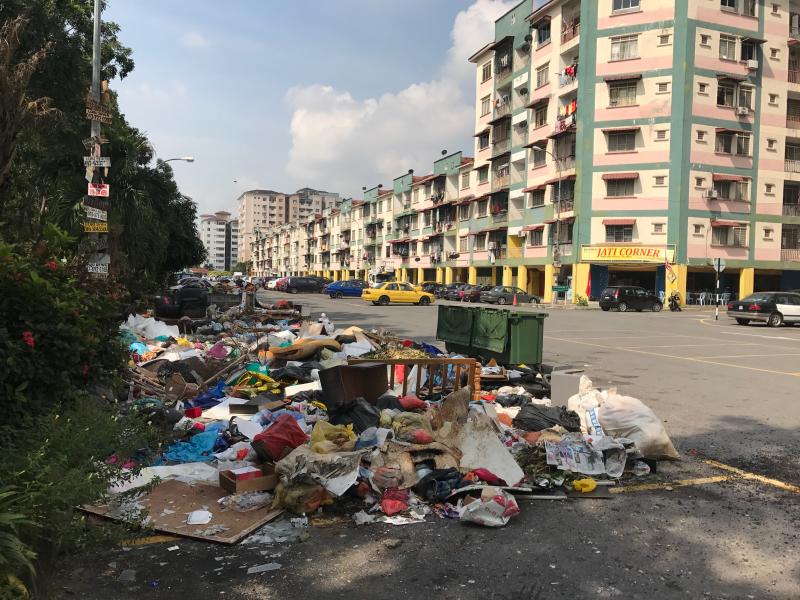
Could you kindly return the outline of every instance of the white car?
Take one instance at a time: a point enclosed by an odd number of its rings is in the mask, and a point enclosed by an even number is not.
[[[276,289],[276,285],[278,281],[280,278],[275,277],[277,278],[273,278],[266,282],[265,287],[268,289],[272,290]]]

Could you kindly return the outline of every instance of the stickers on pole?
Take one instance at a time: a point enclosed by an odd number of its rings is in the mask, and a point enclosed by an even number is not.
[[[108,233],[108,223],[104,221],[86,221],[83,223],[85,232],[94,233]]]
[[[95,197],[103,197],[108,198],[110,194],[110,189],[109,184],[104,184],[100,183],[96,184],[92,183],[88,183],[88,190],[87,195]]]

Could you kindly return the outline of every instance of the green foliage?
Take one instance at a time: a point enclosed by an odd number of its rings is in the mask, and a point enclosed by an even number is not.
[[[246,261],[244,262],[237,262],[232,269],[233,272],[240,272],[244,274],[244,275],[248,275],[250,271],[252,265],[252,261]]]
[[[588,298],[579,294],[576,298],[576,304],[579,306],[584,307],[588,307],[589,303]]]
[[[4,585],[9,588],[9,597],[24,597],[27,588],[19,579],[16,574],[22,572],[30,576],[36,575],[33,562],[36,557],[36,553],[20,539],[19,529],[24,526],[33,526],[34,524],[21,513],[15,512],[14,503],[20,496],[12,487],[0,488],[0,586]]]

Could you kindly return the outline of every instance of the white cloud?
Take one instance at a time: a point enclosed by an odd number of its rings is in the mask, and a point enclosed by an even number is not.
[[[458,147],[471,138],[474,109],[473,89],[475,73],[474,66],[466,60],[476,50],[493,38],[494,20],[512,7],[513,3],[500,0],[478,0],[457,15],[451,33],[452,44],[444,60],[439,79],[413,84],[402,90],[374,98],[356,99],[348,92],[320,84],[291,88],[285,97],[293,110],[290,129],[292,142],[286,171],[305,185],[313,185],[358,196],[362,186],[389,185],[392,178],[401,175],[408,169],[428,170],[442,149],[471,153],[472,147]]]
[[[205,36],[202,33],[194,31],[184,33],[180,40],[182,45],[188,48],[204,48],[209,46],[209,42]]]

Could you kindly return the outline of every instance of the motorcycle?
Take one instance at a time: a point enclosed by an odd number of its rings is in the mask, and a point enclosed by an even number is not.
[[[670,311],[675,312],[681,312],[680,299],[680,295],[677,291],[673,291],[669,298],[669,307]]]

